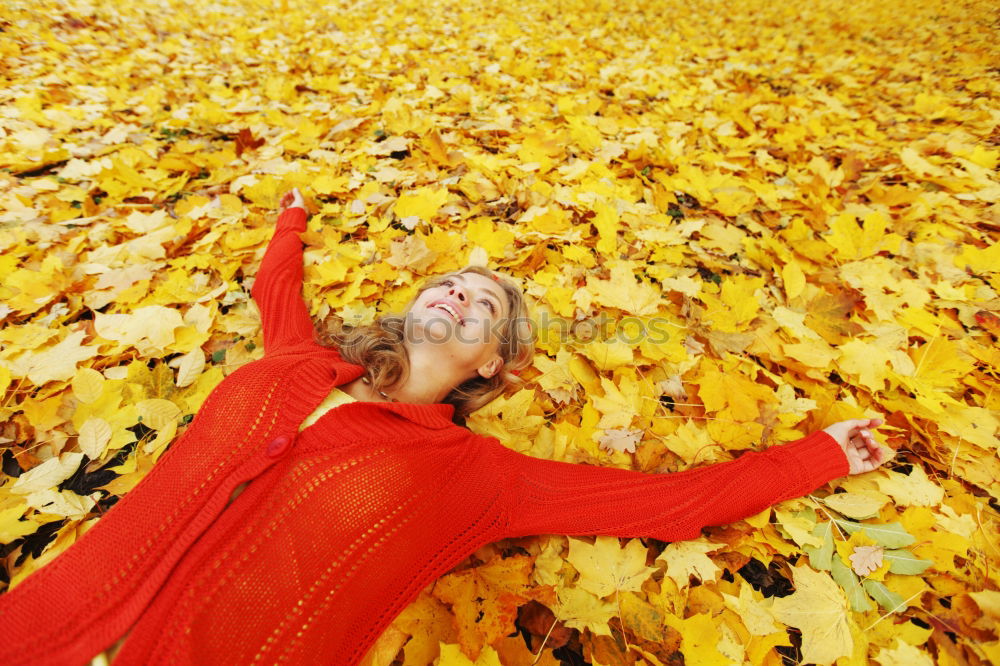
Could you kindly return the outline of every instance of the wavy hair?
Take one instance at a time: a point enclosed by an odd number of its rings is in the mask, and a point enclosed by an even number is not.
[[[422,292],[460,274],[475,273],[494,279],[506,296],[509,315],[500,332],[498,353],[503,360],[503,366],[496,374],[488,378],[477,375],[454,387],[442,401],[455,407],[453,422],[464,426],[466,417],[510,388],[519,387],[525,383],[516,373],[532,364],[534,349],[533,328],[527,301],[520,287],[505,277],[482,266],[468,266],[460,270],[429,278],[418,289],[404,311],[409,311]],[[409,358],[403,343],[405,315],[391,314],[380,316],[372,324],[353,326],[345,323],[339,315],[331,314],[322,323],[322,328],[316,330],[316,341],[323,346],[336,348],[344,360],[364,367],[372,387],[377,391],[388,387],[409,373]]]

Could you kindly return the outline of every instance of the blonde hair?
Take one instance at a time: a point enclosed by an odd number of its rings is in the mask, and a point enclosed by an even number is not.
[[[474,273],[494,279],[506,296],[508,316],[500,332],[498,353],[504,362],[501,370],[489,378],[477,375],[454,387],[442,401],[455,407],[453,421],[463,426],[466,417],[512,387],[519,387],[524,383],[516,373],[532,364],[534,352],[534,333],[527,301],[520,287],[487,268],[478,266],[468,266],[463,269],[430,278],[422,284],[404,310],[409,310],[423,291],[439,285],[456,275]],[[405,316],[397,314],[379,316],[372,324],[355,326],[347,325],[337,314],[331,314],[322,323],[323,330],[317,330],[316,341],[321,345],[337,349],[344,360],[364,367],[374,390],[384,390],[409,373],[409,359],[403,343]]]

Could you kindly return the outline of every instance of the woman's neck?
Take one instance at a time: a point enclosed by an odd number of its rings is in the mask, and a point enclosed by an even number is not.
[[[468,378],[454,374],[455,366],[451,359],[441,357],[448,352],[444,347],[432,345],[413,345],[404,341],[409,363],[409,370],[404,377],[393,385],[382,388],[382,391],[395,401],[414,404],[432,404],[441,403],[452,390]],[[385,401],[386,397],[381,396],[371,385],[364,385],[372,401]]]

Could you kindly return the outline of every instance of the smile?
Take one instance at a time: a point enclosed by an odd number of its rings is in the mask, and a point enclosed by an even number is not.
[[[446,303],[442,302],[430,305],[431,308],[440,309],[446,312],[456,321],[461,325],[465,323],[458,314],[453,307]]]

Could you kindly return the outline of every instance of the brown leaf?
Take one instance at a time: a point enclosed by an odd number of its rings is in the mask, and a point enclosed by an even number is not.
[[[242,156],[243,152],[255,150],[261,146],[267,141],[263,138],[256,139],[248,128],[243,128],[238,132],[236,139],[236,148],[237,156]]]
[[[534,652],[540,648],[543,642],[546,649],[556,649],[565,645],[573,634],[573,630],[568,628],[561,622],[557,621],[553,612],[549,608],[538,602],[533,600],[518,608],[517,624],[531,633],[537,640],[532,640],[532,648]]]

